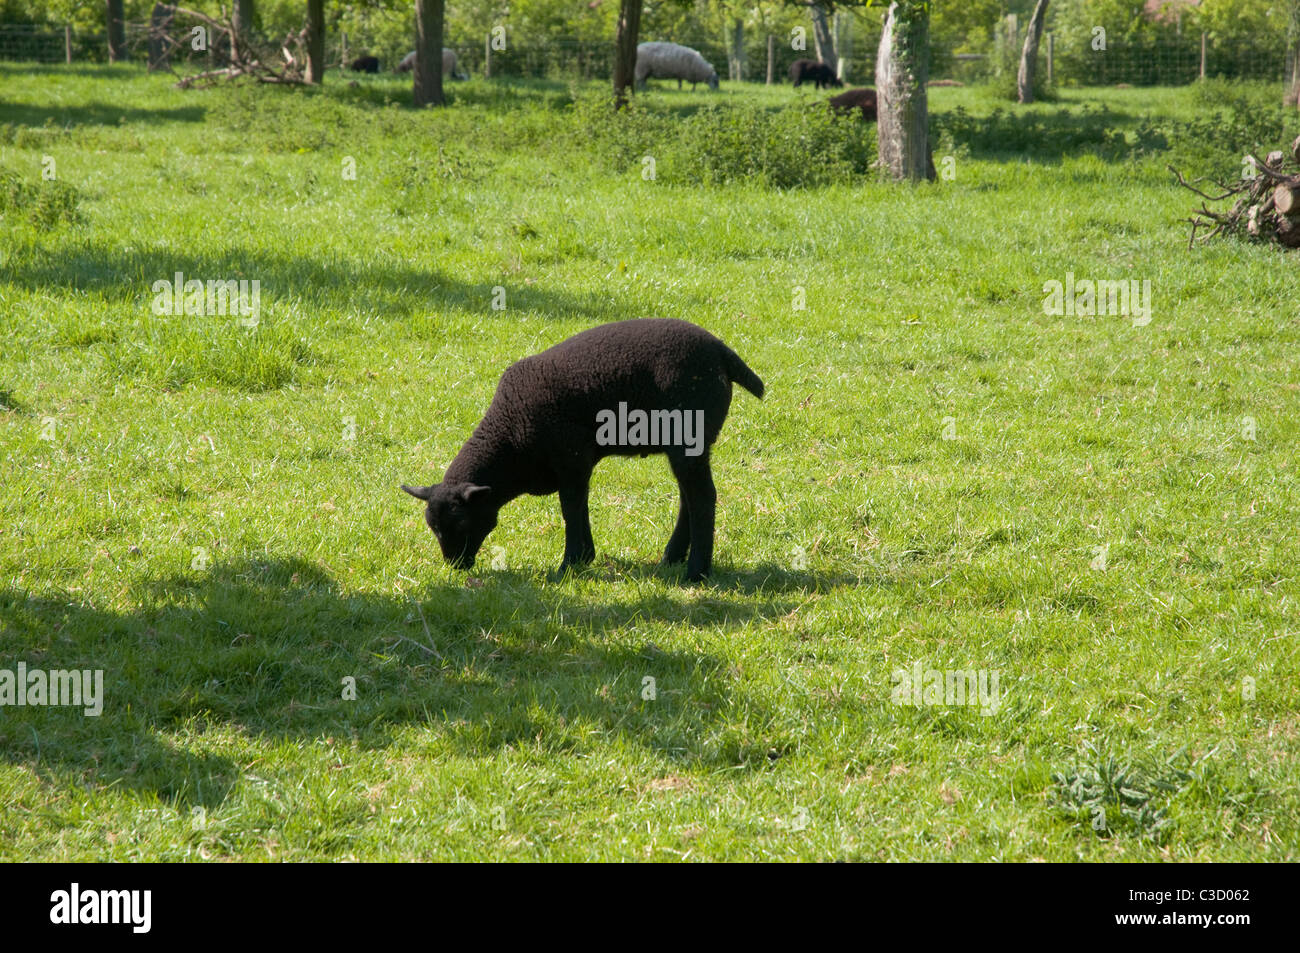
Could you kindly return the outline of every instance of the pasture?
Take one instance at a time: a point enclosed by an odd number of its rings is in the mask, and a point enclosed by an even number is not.
[[[810,87],[653,88],[624,121],[604,116],[600,87],[524,80],[452,84],[449,109],[412,111],[409,77],[331,77],[322,91],[241,88],[183,92],[133,67],[0,67],[0,512],[0,667],[103,670],[103,714],[65,707],[0,707],[0,860],[566,859],[1295,860],[1300,837],[1300,665],[1296,601],[1300,318],[1293,257],[1231,240],[1186,249],[1190,195],[1165,170],[1238,172],[1241,148],[1280,149],[1300,131],[1274,85],[1065,91],[1056,101],[1015,108],[975,88],[931,89],[936,164],[952,178],[912,188],[875,180],[871,129],[825,120]],[[698,587],[656,564],[676,516],[676,487],[662,457],[603,462],[591,486],[595,566],[557,578],[564,531],[555,496],[511,503],[469,574],[448,567],[402,483],[434,483],[480,418],[506,365],[598,323],[643,316],[687,318],[720,335],[767,383],[762,402],[738,390],[712,460],[719,494],[714,576]],[[256,325],[229,314],[156,313],[154,282],[185,278],[259,281]],[[1150,316],[1045,314],[1044,283],[1068,279],[1149,281]],[[997,676],[993,705],[898,693],[899,672]]]

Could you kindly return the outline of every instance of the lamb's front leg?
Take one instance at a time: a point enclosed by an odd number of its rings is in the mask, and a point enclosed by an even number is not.
[[[595,557],[595,549],[589,521],[588,497],[589,493],[589,480],[564,483],[559,491],[562,514],[565,524],[565,548],[560,569],[591,563]]]

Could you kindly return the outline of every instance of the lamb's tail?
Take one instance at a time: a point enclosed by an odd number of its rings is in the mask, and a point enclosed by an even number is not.
[[[745,363],[736,353],[724,344],[723,348],[724,362],[727,373],[731,381],[739,384],[756,397],[761,399],[765,391],[765,386],[762,380]]]

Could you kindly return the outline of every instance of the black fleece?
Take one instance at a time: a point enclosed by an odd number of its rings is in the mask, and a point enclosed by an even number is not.
[[[441,485],[407,491],[429,501],[428,517],[449,560],[469,566],[502,505],[524,493],[543,495],[559,491],[566,528],[565,566],[588,562],[595,556],[587,512],[587,493],[592,468],[605,456],[665,453],[679,483],[682,504],[677,524],[663,556],[669,563],[689,558],[688,577],[694,580],[708,574],[711,564],[715,496],[709,464],[709,449],[719,434],[729,408],[733,381],[761,398],[765,385],[740,358],[716,336],[688,322],[669,319],[636,319],[595,327],[512,365],[503,374],[487,413],[447,470]],[[600,417],[622,412],[678,411],[703,421],[702,446],[602,443],[597,440]]]

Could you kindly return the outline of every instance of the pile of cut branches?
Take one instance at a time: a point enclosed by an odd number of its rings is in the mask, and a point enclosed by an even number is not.
[[[1241,179],[1234,183],[1209,180],[1222,194],[1210,195],[1195,186],[1206,179],[1197,179],[1190,183],[1172,165],[1168,167],[1179,183],[1205,200],[1188,220],[1192,226],[1188,244],[1189,250],[1196,242],[1208,240],[1222,234],[1245,236],[1255,240],[1273,242],[1288,248],[1300,248],[1300,137],[1292,145],[1289,158],[1280,150],[1270,152],[1263,161],[1250,154]],[[1228,200],[1235,199],[1227,211],[1212,209],[1209,204]]]
[[[170,69],[171,54],[183,51],[190,36],[186,30],[179,39],[173,21],[178,18],[194,21],[206,29],[205,46],[226,56],[226,65],[179,78],[175,86],[184,89],[209,86],[221,81],[246,77],[265,83],[300,84],[305,83],[306,47],[306,29],[287,34],[276,48],[247,32],[237,30],[228,15],[221,19],[181,6],[159,3],[154,8],[149,31],[151,69]]]

